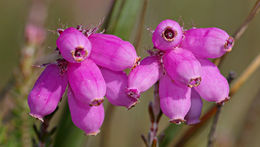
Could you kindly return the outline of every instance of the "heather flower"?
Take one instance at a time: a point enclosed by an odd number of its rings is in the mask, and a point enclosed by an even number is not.
[[[194,54],[198,57],[203,58],[216,58],[220,57],[227,52],[231,51],[234,44],[234,39],[225,32],[225,31],[218,28],[193,28],[186,31],[185,32],[184,39],[181,44],[181,47],[191,51]]]
[[[93,106],[101,104],[103,102],[106,91],[106,85],[103,77],[100,70],[96,64],[90,59],[87,59],[80,63],[69,63],[68,68],[68,77],[69,83],[73,92],[74,92],[75,98],[82,103]]]
[[[163,57],[163,61],[164,67],[169,76],[175,81],[183,84],[188,86],[189,87],[195,87],[199,85],[201,80],[201,66],[199,62],[196,58],[190,51],[180,48],[176,48],[166,53],[165,54]]]
[[[84,131],[86,135],[96,135],[100,132],[99,128],[100,128],[103,122],[104,118],[104,109],[102,104],[98,106],[93,107],[86,105],[82,105],[82,103],[78,101],[77,100],[69,86],[68,91],[68,102],[71,115],[72,122],[79,128]]]
[[[28,97],[28,104],[30,108],[30,115],[42,121],[43,121],[43,117],[50,114],[55,110],[65,91],[67,84],[68,84],[67,77],[66,73],[61,72],[60,67],[56,64],[49,64],[46,68],[42,73],[36,82]]]
[[[191,105],[191,101],[190,97],[191,92],[191,88],[188,87],[184,85],[179,84],[173,81],[169,76],[165,75],[160,79],[159,87],[160,105],[162,111],[166,116],[170,118],[170,122],[179,124],[180,123],[185,121],[184,117],[185,117],[189,110]]]
[[[135,105],[138,101],[137,99],[132,98],[128,96],[126,92],[125,92],[127,88],[128,78],[125,72],[121,71],[112,71],[108,69],[104,68],[101,68],[101,71],[106,83],[106,88],[107,86],[106,93],[106,97],[110,103],[116,106],[123,106],[129,109]]]
[[[153,43],[155,48],[163,51],[172,49],[177,46],[181,42],[183,35],[182,29],[180,25],[175,21],[168,19],[163,21],[158,25],[153,33],[152,40]]]
[[[63,58],[72,63],[77,63],[81,62],[86,59],[89,55],[91,51],[91,44],[87,37],[82,34],[81,32],[76,29],[72,27],[66,29],[61,33],[56,42],[57,44],[57,46]]]
[[[128,79],[128,85],[127,94],[134,99],[138,99],[140,97],[140,93],[145,91],[149,89],[151,87],[158,81],[160,74],[160,64],[159,57],[155,56],[149,56],[142,60],[139,65],[130,72]]]
[[[202,106],[202,98],[208,101],[212,101],[217,103],[221,103],[229,99],[228,95],[229,93],[229,86],[227,81],[224,76],[222,76],[217,67],[206,58],[214,58],[222,56],[225,53],[231,50],[234,42],[232,37],[231,37],[224,31],[218,28],[192,29],[186,31],[182,34],[182,29],[177,22],[170,20],[165,20],[158,25],[153,33],[153,38],[152,40],[154,45],[155,51],[150,51],[151,56],[144,59],[145,60],[152,58],[157,61],[158,64],[152,68],[137,67],[131,71],[128,80],[128,92],[132,98],[140,98],[140,93],[145,91],[149,88],[156,82],[159,81],[159,86],[160,106],[163,113],[170,118],[170,122],[179,124],[179,123],[187,121],[186,124],[194,124],[199,122]],[[157,78],[151,78],[153,73]],[[141,66],[143,61],[141,61]]]
[[[43,117],[53,112],[57,106],[66,88],[67,83],[69,83],[68,94],[68,101],[72,120],[75,125],[81,129],[84,130],[87,135],[95,135],[98,133],[104,119],[104,109],[102,104],[104,100],[105,95],[112,104],[120,106],[124,106],[129,109],[137,103],[137,100],[130,97],[126,94],[128,76],[122,71],[128,68],[134,69],[139,63],[140,58],[136,54],[134,47],[130,43],[115,36],[98,33],[96,33],[97,28],[88,30],[81,27],[75,28],[70,27],[64,30],[62,29],[58,29],[59,36],[56,43],[57,43],[58,50],[63,58],[58,60],[58,65],[54,64],[48,65],[33,88],[28,98],[28,102],[33,116],[43,120]],[[101,74],[100,68],[103,70]]]
[[[202,100],[200,96],[196,91],[197,90],[193,89],[191,91],[191,106],[189,111],[187,115],[185,116],[186,124],[191,125],[196,124],[200,122],[200,117],[202,109],[203,104]]]
[[[199,93],[202,98],[208,101],[211,101],[219,103],[223,102],[229,99],[229,85],[226,79],[220,72],[217,66],[210,61],[206,59],[199,59],[200,62],[202,66],[202,75],[201,73],[202,80],[199,86],[194,89]]]
[[[98,34],[93,34],[89,36],[89,39],[92,44],[92,52],[90,56],[90,57],[94,62],[100,66],[107,68],[114,71],[120,71],[125,70],[125,69],[134,67],[140,59],[137,55],[135,49],[132,44],[126,41],[125,41],[118,37],[113,35],[104,34],[96,33]]]

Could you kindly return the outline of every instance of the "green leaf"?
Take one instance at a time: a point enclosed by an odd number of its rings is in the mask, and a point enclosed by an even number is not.
[[[169,146],[169,145],[172,141],[175,136],[181,131],[183,125],[170,124],[163,132],[164,132],[164,137],[162,141],[161,141],[159,146],[161,147],[165,147]]]
[[[71,119],[70,112],[68,106],[68,104],[66,104],[65,108],[64,106],[64,111],[61,118],[60,122],[57,129],[58,129],[57,132],[56,137],[55,135],[54,147],[71,147],[76,146],[74,147],[81,146],[82,143],[84,138],[84,132],[82,131],[74,125]]]

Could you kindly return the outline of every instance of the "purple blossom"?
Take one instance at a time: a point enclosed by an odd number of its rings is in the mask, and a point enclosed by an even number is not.
[[[194,28],[187,30],[184,35],[184,39],[181,44],[181,47],[191,51],[196,56],[202,58],[216,58],[220,57],[227,52],[231,51],[234,44],[234,39],[225,32],[225,31],[218,28]]]
[[[43,121],[43,117],[50,114],[55,110],[65,91],[67,84],[68,84],[67,75],[61,72],[58,65],[56,64],[49,64],[42,73],[36,82],[28,97],[28,104],[30,108],[30,115],[42,121]]]
[[[130,43],[112,35],[97,33],[96,34],[97,28],[89,30],[80,27],[77,29],[71,27],[64,30],[62,29],[58,29],[59,36],[56,43],[57,43],[58,50],[63,59],[58,59],[58,65],[54,64],[48,65],[45,70],[39,78],[31,92],[28,98],[29,106],[31,110],[31,115],[42,120],[43,120],[43,117],[53,112],[57,106],[65,90],[68,82],[68,101],[72,120],[75,125],[81,129],[84,130],[87,135],[96,135],[99,131],[104,119],[104,109],[102,105],[105,95],[112,104],[127,107],[128,109],[135,105],[138,101],[128,96],[126,92],[127,88],[127,75],[122,71],[128,68],[134,69],[137,66],[140,59],[137,55],[134,47]],[[102,73],[100,70],[101,67]]]
[[[232,49],[234,42],[233,38],[228,35],[225,31],[217,28],[195,28],[182,32],[182,29],[177,22],[170,20],[165,20],[158,25],[154,31],[152,40],[154,45],[154,48],[159,50],[150,53],[152,57],[157,56],[157,62],[160,63],[158,69],[151,68],[141,72],[138,77],[134,76],[130,76],[135,69],[130,73],[129,77],[130,81],[134,81],[136,87],[140,86],[145,87],[142,91],[138,90],[141,88],[131,88],[131,94],[136,97],[140,97],[140,93],[150,88],[152,84],[159,80],[159,86],[160,106],[163,113],[170,118],[170,122],[175,123],[179,123],[187,121],[187,124],[194,124],[199,122],[202,106],[202,102],[200,97],[208,101],[212,101],[217,103],[221,103],[229,99],[229,86],[227,80],[221,74],[217,67],[206,58],[216,58],[221,56]],[[163,73],[161,78],[151,80],[148,82],[142,82],[147,78],[152,77],[150,76],[156,72],[160,69],[159,73]]]
[[[71,114],[71,118],[74,124],[79,128],[84,131],[86,135],[96,135],[100,132],[99,128],[100,128],[103,122],[104,118],[104,109],[102,104],[98,106],[93,107],[86,105],[82,105],[82,103],[78,101],[77,100],[72,91],[70,87],[68,89],[68,101],[69,107]]]
[[[108,69],[104,68],[101,68],[101,71],[105,80],[107,88],[106,91],[106,97],[110,103],[116,106],[123,106],[127,108],[128,109],[132,108],[137,102],[138,104],[138,99],[132,98],[129,97],[125,91],[127,90],[128,77],[127,76],[125,72],[121,71],[112,71]]]
[[[175,21],[168,19],[163,21],[156,27],[156,28],[153,34],[152,39],[153,43],[155,48],[161,50],[168,50],[172,49],[177,46],[181,42],[183,35],[182,29],[180,25]]]
[[[140,97],[140,93],[145,91],[152,87],[158,80],[160,75],[160,64],[159,57],[155,56],[149,56],[142,60],[139,65],[130,72],[128,79],[128,87],[127,91],[126,91],[129,96],[134,99],[139,99]]]
[[[91,44],[88,38],[81,33],[81,32],[76,29],[72,27],[65,29],[58,38],[56,42],[57,44],[57,46],[63,58],[67,60],[68,62],[75,63],[81,62],[88,57],[91,51]]]
[[[202,100],[200,96],[196,91],[197,90],[192,89],[191,92],[191,105],[190,109],[188,113],[185,117],[186,122],[189,126],[190,125],[196,124],[200,122],[200,117],[202,109],[203,104]]]
[[[96,33],[98,34],[93,34],[89,36],[89,40],[91,41],[92,45],[92,52],[90,56],[91,59],[98,65],[114,71],[122,71],[128,68],[131,68],[135,66],[135,65],[140,59],[137,55],[135,49],[132,44],[126,41],[125,41],[118,37],[113,35],[104,34]]]
[[[99,68],[98,67],[91,59],[87,59],[80,63],[69,63],[68,68],[68,77],[69,83],[73,92],[74,92],[75,98],[80,102],[89,105],[93,106],[101,104],[103,102],[106,91],[106,84],[104,79]]]

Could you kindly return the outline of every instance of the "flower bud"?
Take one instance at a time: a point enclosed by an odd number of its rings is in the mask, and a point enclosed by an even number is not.
[[[220,57],[227,52],[231,51],[234,44],[234,39],[225,32],[225,31],[218,28],[195,28],[185,31],[185,35],[184,39],[181,44],[181,47],[189,50],[195,54],[195,56],[203,58],[216,58]]]
[[[164,67],[170,77],[176,82],[184,84],[188,86],[189,87],[195,87],[199,85],[201,80],[201,75],[200,77],[201,71],[201,66],[199,62],[191,52],[187,50],[185,50],[181,48],[175,48],[175,49],[168,52],[163,56],[163,61]]]
[[[186,122],[188,125],[192,125],[196,124],[200,122],[200,117],[202,109],[203,103],[201,99],[199,94],[197,93],[195,89],[192,89],[191,92],[191,107],[188,113],[185,117]]]
[[[52,113],[56,108],[61,99],[66,88],[68,82],[66,73],[61,74],[60,71],[59,67],[55,64],[49,64],[42,73],[36,82],[28,97],[28,104],[30,108],[30,115],[42,121],[43,121],[43,117]]]
[[[170,122],[178,124],[185,121],[184,118],[188,112],[190,108],[191,104],[190,96],[191,94],[191,88],[188,87],[180,84],[178,84],[172,80],[166,75],[165,75],[160,79],[159,86],[160,106],[162,111],[166,116],[170,118]]]
[[[98,106],[93,107],[89,106],[83,105],[75,99],[74,95],[70,88],[68,88],[68,102],[71,115],[72,122],[79,128],[84,131],[86,135],[96,135],[101,131],[99,130],[102,125],[104,118],[104,109],[102,104]]]
[[[160,50],[167,50],[172,49],[178,45],[181,42],[183,34],[181,26],[175,21],[168,19],[163,21],[156,27],[156,28],[154,32],[153,31],[152,41],[154,45],[154,47]]]
[[[58,38],[56,42],[58,48],[63,58],[67,60],[68,62],[73,63],[77,63],[81,62],[88,57],[91,51],[91,44],[87,37],[81,33],[81,32],[76,29],[72,27],[65,29]]]
[[[140,93],[145,91],[152,87],[159,79],[160,73],[160,61],[158,57],[156,56],[148,56],[142,60],[140,64],[131,71],[128,78],[128,88],[127,92],[130,97],[137,98],[137,100],[140,96]]]
[[[135,49],[132,44],[119,38],[119,37],[113,35],[103,34],[93,34],[88,38],[91,42],[92,46],[92,54],[91,52],[90,58],[98,65],[109,69],[115,71],[121,71],[131,67],[135,66],[136,62],[138,62],[140,58],[138,57],[137,56]]]
[[[225,77],[222,75],[221,74],[217,66],[210,61],[206,59],[202,59],[198,60],[200,61],[202,68],[202,72],[201,74],[202,80],[199,86],[197,87],[195,87],[195,89],[199,94],[202,98],[208,101],[213,101],[219,103],[223,102],[229,99],[229,85]]]
[[[70,63],[68,67],[68,75],[69,83],[74,94],[76,99],[80,102],[89,105],[99,105],[103,102],[106,91],[106,85],[100,70],[96,64],[90,59],[87,59],[80,63]]]
[[[102,68],[101,67],[101,71],[106,83],[106,88],[107,86],[106,93],[106,97],[111,104],[118,106],[123,106],[129,109],[135,105],[138,101],[139,100],[129,97],[126,93],[127,85],[127,81],[128,79],[126,73],[125,73],[122,71],[112,71],[108,69]]]

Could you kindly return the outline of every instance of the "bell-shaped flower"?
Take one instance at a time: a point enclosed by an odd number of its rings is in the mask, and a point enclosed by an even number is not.
[[[98,34],[93,34],[89,36],[89,39],[92,45],[92,52],[90,56],[91,59],[98,65],[109,69],[115,71],[121,71],[126,69],[127,68],[131,68],[135,66],[140,59],[137,55],[135,49],[132,44],[127,41],[125,41],[118,37],[113,35],[103,34],[102,34],[96,33]]]
[[[82,103],[77,100],[74,95],[74,94],[69,86],[68,91],[68,102],[71,115],[72,122],[79,128],[84,131],[86,135],[96,135],[101,131],[99,130],[103,122],[104,118],[104,109],[102,104],[98,106],[93,107],[86,105],[82,105]]]
[[[37,81],[36,82],[28,97],[28,104],[30,108],[30,115],[42,121],[43,121],[43,117],[50,114],[55,111],[56,108],[62,97],[68,83],[67,77],[66,73],[62,73],[60,70],[59,66],[55,64],[49,64],[41,74]]]
[[[87,59],[80,63],[69,63],[68,68],[68,77],[69,83],[74,94],[76,99],[81,102],[92,106],[96,106],[101,104],[103,102],[106,91],[106,86],[105,81],[100,70],[96,64],[90,59]]]
[[[177,82],[188,86],[189,87],[195,87],[199,85],[201,80],[201,66],[199,62],[196,58],[190,51],[180,48],[175,48],[175,49],[168,52],[163,56],[163,64],[165,69],[168,74],[173,80]]]
[[[198,57],[205,58],[216,58],[220,57],[227,52],[231,51],[234,44],[234,39],[225,32],[225,31],[218,28],[193,28],[188,30],[184,32],[185,36],[183,42],[182,40],[181,46],[182,48],[187,49],[193,53]]]
[[[88,38],[79,31],[76,29],[72,27],[66,29],[61,33],[56,42],[58,48],[63,58],[72,63],[77,63],[81,62],[87,58],[90,55],[91,51],[91,44]]]

